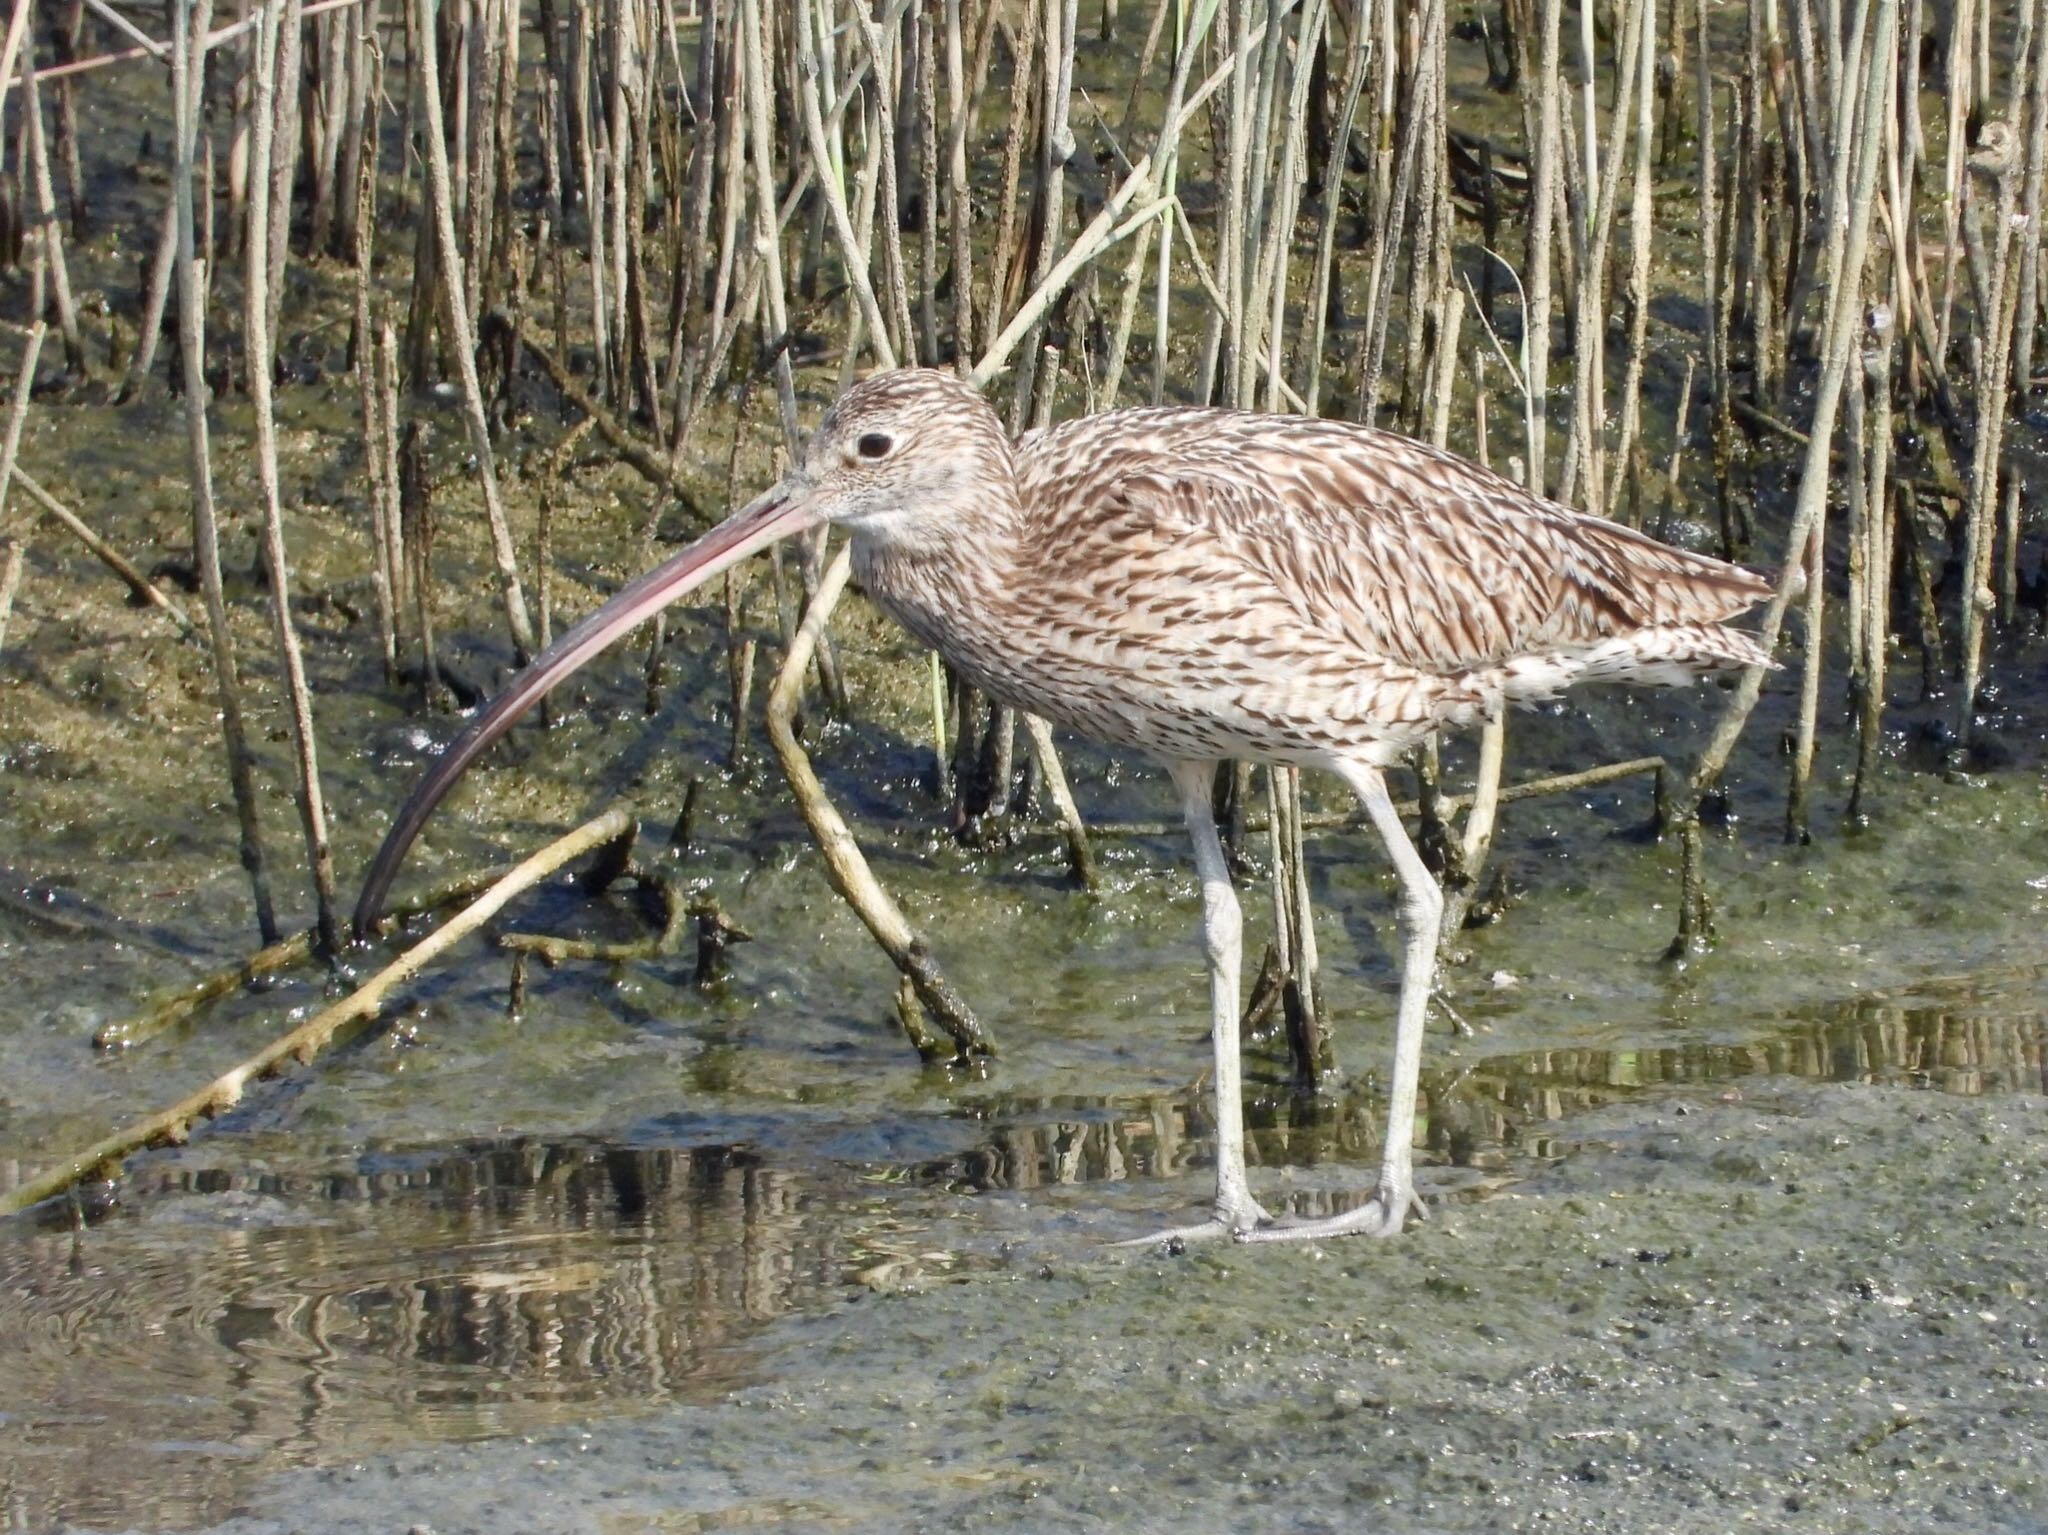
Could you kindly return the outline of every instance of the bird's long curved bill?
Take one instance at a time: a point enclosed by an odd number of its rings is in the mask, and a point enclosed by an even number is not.
[[[367,935],[380,915],[396,870],[431,813],[469,766],[532,706],[595,655],[691,590],[771,543],[815,525],[819,519],[808,499],[784,485],[770,491],[658,566],[633,580],[600,608],[559,638],[479,713],[445,749],[405,802],[370,868],[353,916],[357,935]]]

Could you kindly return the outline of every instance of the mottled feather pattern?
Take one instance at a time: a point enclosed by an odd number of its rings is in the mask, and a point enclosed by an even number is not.
[[[841,398],[819,435],[844,442],[869,429],[894,432],[921,499],[914,526],[855,536],[856,572],[874,598],[998,697],[1093,736],[1170,758],[1232,757],[1313,764],[1341,754],[1387,763],[1436,727],[1470,722],[1585,679],[1677,683],[1710,671],[1770,663],[1753,638],[1721,624],[1768,595],[1762,577],[1549,502],[1457,456],[1395,435],[1341,422],[1197,408],[1110,411],[1007,440],[992,410],[950,375],[911,370],[875,376]],[[936,480],[925,470],[941,455],[966,471]]]

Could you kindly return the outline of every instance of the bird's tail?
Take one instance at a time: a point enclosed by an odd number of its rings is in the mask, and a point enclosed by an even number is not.
[[[1775,668],[1776,663],[1754,635],[1717,623],[1655,625],[1607,640],[1585,652],[1577,681],[1611,680],[1664,685],[1686,685],[1706,675],[1752,667]]]
[[[1710,674],[1759,666],[1772,669],[1776,664],[1755,637],[1719,623],[1701,622],[1645,626],[1582,648],[1518,656],[1476,678],[1486,694],[1515,704],[1532,704],[1555,696],[1567,687],[1590,682],[1684,686]]]

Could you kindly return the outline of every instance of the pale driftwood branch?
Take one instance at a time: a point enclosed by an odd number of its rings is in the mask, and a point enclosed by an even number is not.
[[[828,879],[916,990],[919,1000],[952,1038],[960,1056],[995,1054],[995,1045],[965,1002],[946,980],[901,911],[873,873],[847,825],[827,795],[806,752],[796,738],[793,721],[802,680],[830,616],[845,587],[850,569],[849,547],[844,544],[826,568],[771,689],[766,708],[767,731],[803,817],[824,857]]]
[[[236,1106],[249,1086],[293,1062],[307,1063],[345,1029],[374,1020],[390,994],[492,918],[512,900],[581,855],[633,835],[638,825],[631,809],[621,806],[604,813],[520,863],[464,910],[382,970],[350,997],[325,1009],[172,1106],[147,1117],[62,1160],[42,1174],[0,1195],[0,1216],[17,1213],[60,1193],[99,1170],[149,1146],[181,1143],[195,1124]]]

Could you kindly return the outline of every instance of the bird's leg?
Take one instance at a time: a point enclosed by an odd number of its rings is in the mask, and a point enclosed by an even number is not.
[[[1402,980],[1397,1017],[1395,1057],[1381,1169],[1372,1199],[1357,1209],[1328,1219],[1282,1225],[1244,1234],[1247,1240],[1304,1240],[1353,1234],[1398,1235],[1411,1208],[1423,1214],[1413,1188],[1412,1149],[1422,1047],[1428,1004],[1433,989],[1443,900],[1440,890],[1408,836],[1377,767],[1341,763],[1336,770],[1354,790],[1381,835],[1403,884],[1402,925],[1404,930]]]
[[[1214,763],[1174,763],[1168,768],[1180,793],[1202,888],[1203,908],[1201,935],[1210,979],[1216,1135],[1216,1188],[1213,1219],[1198,1225],[1160,1232],[1126,1245],[1142,1245],[1164,1240],[1193,1240],[1244,1235],[1270,1224],[1272,1218],[1250,1193],[1245,1164],[1239,1019],[1242,915],[1211,809]]]

